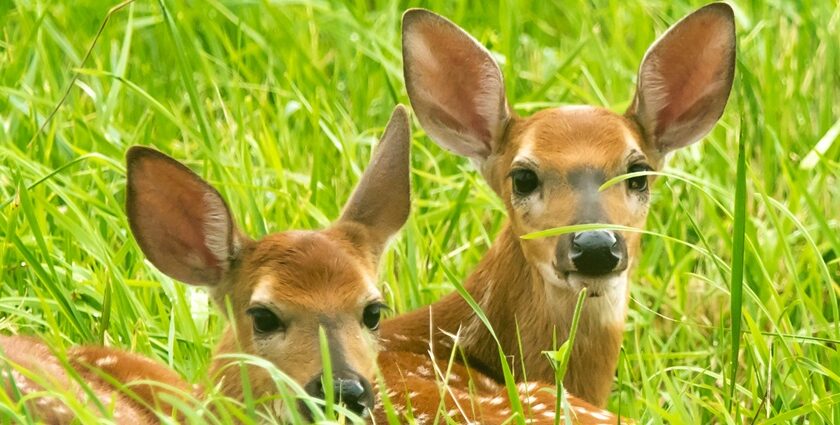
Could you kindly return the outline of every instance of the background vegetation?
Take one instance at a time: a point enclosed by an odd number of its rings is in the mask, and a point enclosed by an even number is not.
[[[131,144],[150,145],[186,162],[222,191],[242,228],[254,237],[290,228],[316,228],[335,218],[367,162],[371,148],[396,102],[407,103],[401,72],[399,19],[407,4],[390,1],[266,0],[138,1],[112,15],[86,62],[82,62],[113,1],[0,0],[0,333],[41,335],[56,346],[102,342],[160,358],[193,382],[206,373],[212,347],[224,324],[201,291],[177,284],[146,262],[129,233],[123,207],[125,184],[124,153]],[[840,8],[835,0],[797,2],[738,1],[736,8],[739,46],[737,80],[726,114],[706,141],[674,155],[668,171],[692,177],[698,186],[671,177],[657,180],[648,228],[677,240],[645,236],[644,256],[636,268],[622,360],[609,408],[645,423],[840,423],[840,259]],[[630,101],[637,67],[646,47],[669,25],[704,3],[696,1],[440,1],[421,3],[457,22],[489,47],[503,66],[511,102],[520,114],[555,105],[589,103],[623,111]],[[452,279],[465,279],[505,221],[501,203],[467,162],[441,150],[415,125],[413,148],[414,213],[384,260],[382,279],[390,303],[398,313],[430,302],[452,290]],[[746,235],[742,333],[736,359],[732,355],[729,288],[738,141],[746,144]],[[737,383],[731,409],[727,382],[733,364],[737,366]],[[10,418],[19,407],[0,401],[0,417]],[[66,102],[51,115],[67,90]]]

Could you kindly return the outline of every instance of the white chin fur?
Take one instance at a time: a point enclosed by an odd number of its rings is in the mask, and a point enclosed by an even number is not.
[[[552,264],[542,264],[538,268],[540,274],[545,282],[553,287],[576,294],[586,286],[589,296],[586,301],[584,309],[587,315],[595,315],[600,317],[600,322],[605,324],[623,323],[626,311],[626,293],[628,285],[628,270],[618,273],[614,273],[601,277],[594,277],[571,273],[564,277],[558,276]],[[577,296],[558,298],[569,300],[576,300]]]
[[[599,297],[605,295],[610,295],[617,293],[623,295],[627,286],[628,276],[627,270],[617,273],[611,273],[607,275],[595,277],[584,275],[577,273],[568,273],[564,278],[558,275],[553,265],[549,263],[544,263],[538,266],[539,273],[545,282],[557,288],[578,292],[583,288],[586,287],[591,297]]]

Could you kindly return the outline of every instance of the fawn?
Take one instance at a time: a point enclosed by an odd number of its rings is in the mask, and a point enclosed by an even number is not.
[[[127,212],[131,229],[142,251],[159,270],[176,279],[192,285],[207,285],[218,307],[231,306],[233,323],[228,327],[215,351],[217,355],[244,352],[270,361],[313,396],[322,399],[328,390],[349,410],[364,416],[373,408],[378,329],[384,304],[376,280],[378,259],[389,238],[400,229],[408,217],[410,206],[409,167],[410,128],[407,113],[401,105],[395,110],[373,158],[338,221],[324,230],[274,233],[254,242],[236,228],[230,210],[218,192],[181,163],[150,148],[132,147],[127,154]],[[114,418],[123,423],[159,423],[154,410],[161,407],[159,386],[137,384],[152,381],[174,388],[188,389],[177,374],[165,366],[136,355],[104,347],[76,347],[67,352],[69,363],[106,406],[115,405]],[[6,360],[3,383],[7,394],[24,396],[44,390],[41,381],[21,372],[25,369],[62,388],[70,388],[82,401],[88,397],[82,390],[74,391],[75,383],[58,359],[42,341],[24,337],[2,337],[0,345]],[[216,359],[211,372],[227,396],[242,399],[243,389],[240,367],[229,367],[232,360]],[[27,402],[40,419],[49,423],[70,423],[74,417],[63,401],[49,396]],[[278,388],[264,368],[247,367],[251,390],[256,396],[269,395]],[[319,329],[323,329],[328,341],[334,388],[323,389]],[[137,397],[121,395],[103,374],[133,390]],[[296,406],[272,406],[283,415]]]
[[[406,110],[397,106],[374,157],[337,223],[321,231],[294,231],[272,234],[256,242],[238,231],[226,203],[215,189],[178,161],[150,148],[134,147],[128,151],[127,212],[131,229],[143,252],[155,266],[168,275],[189,284],[209,286],[217,305],[230,305],[234,317],[216,349],[217,355],[245,352],[269,360],[317,398],[324,398],[318,327],[323,328],[329,340],[334,398],[362,417],[371,413],[377,424],[389,421],[374,389],[378,330],[383,303],[375,281],[377,261],[388,239],[404,224],[409,212],[409,153],[410,131]],[[92,408],[95,396],[119,423],[158,424],[161,415],[178,414],[170,400],[180,398],[193,390],[173,369],[145,357],[109,347],[84,346],[69,348],[65,359],[59,359],[43,341],[25,336],[0,337],[2,384],[7,396],[23,400],[40,421],[51,424],[71,423],[77,418],[67,404],[67,395]],[[451,419],[493,424],[507,421],[512,413],[505,389],[488,378],[455,365],[431,361],[425,354],[389,352],[378,360],[391,403],[398,415],[414,417],[417,423],[426,423],[440,413],[441,406]],[[551,424],[566,413],[556,412],[554,387],[527,383],[517,389],[532,423]],[[290,408],[298,408],[305,417],[311,412],[302,406],[278,406],[277,387],[264,368],[248,367],[248,381],[254,394],[275,402],[273,413],[288,418]],[[575,424],[615,423],[614,415],[569,396],[565,402]],[[244,393],[238,367],[229,367],[231,360],[217,359],[212,368],[224,394],[241,400]],[[472,387],[458,378],[467,376],[474,378]],[[64,390],[63,396],[48,393],[53,387]],[[441,384],[450,375],[439,372],[451,369],[452,381]]]
[[[543,110],[525,118],[517,116],[506,100],[502,73],[490,53],[477,41],[452,22],[427,10],[409,9],[403,16],[402,43],[405,81],[411,104],[425,132],[440,146],[473,160],[492,189],[503,199],[510,220],[464,286],[486,314],[505,353],[515,360],[511,370],[528,372],[515,378],[554,382],[555,372],[543,353],[566,340],[579,291],[584,287],[588,291],[564,383],[570,392],[599,407],[605,404],[615,373],[629,299],[628,273],[640,254],[640,233],[596,229],[528,241],[520,237],[535,231],[576,224],[599,223],[641,228],[646,222],[653,176],[637,175],[601,191],[599,187],[609,179],[627,173],[661,170],[667,153],[701,140],[714,126],[722,114],[732,86],[735,62],[735,34],[733,10],[726,4],[714,3],[699,9],[674,25],[649,48],[640,65],[634,99],[623,116],[594,106],[568,106]],[[458,344],[468,365],[500,381],[502,376],[496,341],[460,295],[452,294],[429,306],[384,322],[381,333],[386,351],[425,353],[430,350],[436,358],[448,358],[454,344],[450,335],[459,334]]]

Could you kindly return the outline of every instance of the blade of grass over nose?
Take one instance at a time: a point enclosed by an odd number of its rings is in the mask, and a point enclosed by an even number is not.
[[[329,347],[329,342],[325,331],[323,327],[319,326],[319,339],[322,364],[322,386],[325,399],[325,416],[329,419],[334,419],[334,414],[333,407],[335,403],[334,392],[333,393],[334,384]]]
[[[746,176],[745,137],[739,137],[738,146],[738,157],[737,161],[734,223],[730,289],[731,294],[730,311],[732,319],[730,373],[730,385],[727,406],[731,413],[734,398],[738,365],[738,357],[740,346],[741,311],[742,303],[744,266],[746,211]]]
[[[619,225],[600,223],[585,224],[565,226],[558,227],[530,233],[523,235],[520,238],[524,240],[529,240],[557,236],[565,234],[595,230],[610,230],[632,232],[653,236],[689,247],[710,258],[717,262],[722,261],[717,255],[698,245],[664,234],[633,227]]]

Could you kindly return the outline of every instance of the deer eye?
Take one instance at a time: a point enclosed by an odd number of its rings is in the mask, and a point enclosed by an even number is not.
[[[633,177],[627,180],[627,184],[629,189],[637,192],[646,192],[648,188],[648,176],[644,175]],[[648,165],[644,164],[632,164],[628,169],[628,173],[632,173],[650,171],[651,169]]]
[[[251,317],[254,331],[259,334],[265,334],[285,330],[285,325],[275,313],[264,307],[253,307],[247,310],[247,314]]]
[[[373,331],[378,330],[380,323],[381,317],[381,313],[383,308],[387,308],[382,303],[376,302],[366,306],[363,312],[363,316],[362,320],[365,326],[369,329]]]
[[[529,169],[522,168],[513,170],[510,174],[514,193],[518,196],[526,196],[531,194],[539,187],[540,183],[539,179],[535,172]]]

